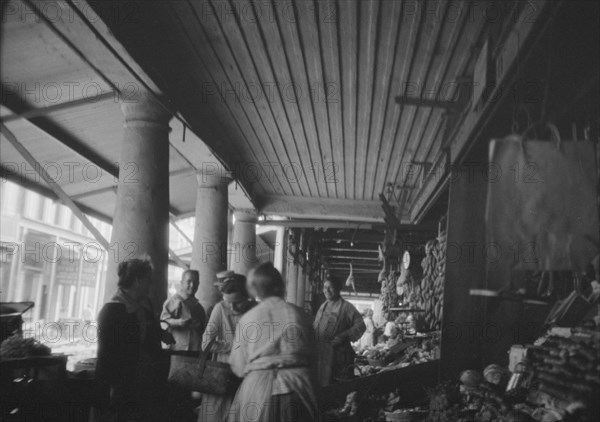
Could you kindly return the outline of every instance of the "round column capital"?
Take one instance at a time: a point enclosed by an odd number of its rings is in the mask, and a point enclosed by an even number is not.
[[[196,172],[198,187],[203,188],[214,188],[223,186],[227,187],[232,180],[233,180],[229,172],[228,172],[223,169],[215,171],[204,171],[200,170]]]
[[[131,126],[147,125],[149,126],[158,125],[167,127],[172,115],[154,96],[149,93],[141,93],[129,96],[121,101],[121,109],[125,118],[125,126]]]
[[[235,209],[234,212],[234,218],[236,223],[239,222],[243,222],[256,223],[258,218],[257,219],[258,216],[256,210],[250,209]]]

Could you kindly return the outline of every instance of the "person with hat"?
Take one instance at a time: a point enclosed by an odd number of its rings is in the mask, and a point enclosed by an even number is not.
[[[228,270],[217,275],[218,281],[214,284],[219,287],[224,299],[217,303],[213,308],[202,339],[202,349],[206,350],[210,346],[209,351],[215,354],[218,362],[228,362],[235,333],[236,326],[243,314],[253,307],[257,303],[250,298],[246,289],[246,277]],[[233,396],[223,395],[203,394],[201,404],[198,410],[199,421],[206,422],[223,422],[227,417]]]
[[[216,274],[217,281],[212,284],[222,293],[222,288],[225,283],[229,280],[231,280],[235,277],[236,273],[231,270],[226,270],[220,272]],[[211,315],[215,305],[211,305],[206,311],[207,318],[209,319]]]

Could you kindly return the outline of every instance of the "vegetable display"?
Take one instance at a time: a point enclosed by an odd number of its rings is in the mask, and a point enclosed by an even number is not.
[[[4,359],[9,358],[20,358],[34,356],[49,356],[51,353],[51,349],[32,338],[24,338],[19,334],[14,334],[3,341],[0,346],[0,357]]]

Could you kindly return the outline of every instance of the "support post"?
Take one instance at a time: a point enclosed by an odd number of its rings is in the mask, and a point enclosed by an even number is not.
[[[256,251],[256,228],[257,216],[255,210],[245,210],[239,209],[234,212],[234,219],[233,236],[231,248],[235,252],[232,256],[230,267],[235,272],[246,276],[250,270],[257,265],[258,261]]]
[[[122,103],[121,107],[125,118],[124,140],[122,144],[119,167],[119,180],[112,232],[110,257],[108,264],[104,300],[108,300],[115,292],[118,280],[117,273],[118,263],[126,259],[148,255],[153,265],[152,285],[150,291],[150,296],[155,312],[159,312],[167,296],[168,282],[169,174],[169,123],[171,116],[162,106],[148,95],[141,95],[136,98]]]
[[[206,171],[198,171],[197,176],[198,187],[197,192],[194,240],[192,250],[191,269],[198,270],[200,275],[200,285],[196,296],[206,311],[220,301],[220,293],[214,285],[217,273],[226,269],[227,263],[228,204],[228,185],[231,179],[223,173],[218,174]]]
[[[304,307],[305,298],[306,290],[305,292],[306,286],[306,274],[302,266],[298,265],[297,286],[296,301],[296,305],[302,308]]]

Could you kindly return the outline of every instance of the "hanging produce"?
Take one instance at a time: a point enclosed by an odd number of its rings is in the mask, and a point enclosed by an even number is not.
[[[423,271],[423,277],[419,285],[413,290],[409,296],[409,300],[414,307],[425,310],[424,316],[419,316],[420,322],[429,330],[438,330],[441,326],[443,303],[443,292],[445,276],[446,234],[442,232],[437,239],[433,239],[427,242],[425,246],[425,256],[421,263]]]
[[[380,298],[382,302],[384,312],[389,312],[391,307],[392,308],[398,305],[398,296],[396,286],[396,282],[399,276],[398,272],[393,271],[387,272],[382,276],[381,285],[381,294]]]
[[[351,262],[350,265],[350,272],[345,284],[347,288],[348,287],[351,287],[353,292],[356,293],[355,280],[354,281],[353,268]]]

